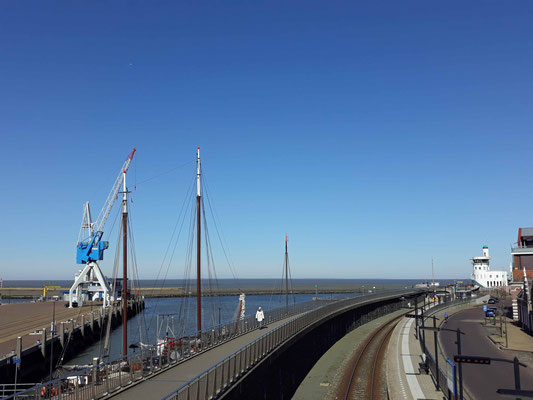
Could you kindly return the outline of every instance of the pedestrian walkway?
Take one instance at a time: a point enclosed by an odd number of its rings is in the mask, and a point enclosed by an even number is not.
[[[267,332],[274,329],[280,325],[295,317],[293,316],[274,322],[270,323],[263,329],[256,329],[199,354],[158,374],[116,393],[109,395],[114,399],[158,399],[162,398],[192,379],[213,365]]]
[[[501,317],[503,323],[503,329],[500,325],[500,317],[497,317],[497,322],[496,327],[488,331],[488,336],[501,350],[511,350],[529,352],[533,352],[533,337],[527,333],[517,324],[510,318],[506,316]],[[492,328],[489,324],[488,328]],[[506,328],[507,330],[507,338],[506,335]]]

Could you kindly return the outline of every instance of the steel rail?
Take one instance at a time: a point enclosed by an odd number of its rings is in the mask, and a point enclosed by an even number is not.
[[[380,341],[377,350],[375,354],[371,373],[370,390],[370,399],[373,399],[374,387],[374,383],[377,364],[381,350],[384,344],[388,339],[393,330],[403,316],[403,314],[386,323],[373,332],[372,336],[366,341],[362,349],[359,353],[351,373],[347,388],[345,393],[344,400],[348,400],[356,372],[362,358],[370,348],[370,345],[374,343],[379,334],[386,330],[386,328],[390,328]]]

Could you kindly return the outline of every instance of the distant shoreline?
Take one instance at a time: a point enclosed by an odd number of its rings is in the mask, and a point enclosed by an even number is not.
[[[430,278],[410,279],[388,279],[382,278],[378,279],[354,278],[294,278],[292,281],[294,287],[301,286],[308,286],[313,287],[318,284],[319,289],[324,286],[363,286],[386,285],[411,286],[419,283],[432,281]],[[220,287],[263,287],[267,288],[280,287],[281,282],[281,278],[244,278],[240,279],[225,278],[212,280],[212,285]],[[29,289],[42,288],[45,286],[58,286],[62,288],[70,288],[73,282],[73,279],[50,279],[46,280],[34,279],[16,280],[2,280],[3,289],[10,289],[24,288]],[[184,279],[140,279],[137,286],[144,288],[164,287],[171,288],[188,286]],[[434,279],[442,285],[453,283],[454,279]],[[208,286],[208,280],[202,279],[203,285]],[[459,279],[465,282],[470,281],[470,279]]]
[[[234,286],[221,286],[210,289],[207,286],[203,288],[203,296],[207,297],[212,296],[237,296],[244,292],[247,295],[269,295],[282,293],[279,287],[275,288],[271,286],[246,286],[242,287]],[[379,285],[358,285],[349,284],[345,285],[320,285],[318,288],[318,295],[346,293],[367,293],[368,291],[405,288],[406,285],[397,284]],[[187,290],[182,287],[173,287],[143,288],[135,289],[139,294],[148,298],[181,297],[192,297],[196,296],[195,288],[191,287]],[[21,287],[15,288],[9,288],[3,287],[0,291],[1,298],[6,299],[33,299],[42,296],[43,289],[38,287],[28,288]],[[313,294],[317,291],[314,285],[293,285],[292,289],[292,293],[297,294]],[[58,290],[49,290],[46,296],[62,296],[62,291],[68,291],[70,287],[63,287]]]

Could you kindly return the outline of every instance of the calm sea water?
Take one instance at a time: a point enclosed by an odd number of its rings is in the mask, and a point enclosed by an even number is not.
[[[155,344],[158,337],[163,337],[167,333],[171,336],[181,336],[194,333],[196,324],[196,298],[155,298],[146,300],[146,309],[128,321],[128,343],[133,344],[143,343]],[[359,291],[361,286],[374,287],[379,290],[395,287],[410,287],[423,281],[410,279],[292,279],[293,286],[312,286],[317,285],[320,293],[320,286],[354,285],[354,294],[321,295],[321,297],[342,298],[360,295]],[[235,319],[239,301],[237,296],[221,296],[202,298],[203,322],[203,329],[209,328]],[[246,315],[254,315],[259,305],[264,309],[266,314],[274,308],[282,307],[285,303],[285,296],[273,295],[252,295],[246,296]],[[245,293],[247,287],[259,287],[270,288],[279,290],[280,279],[218,279],[218,285],[242,288]],[[12,280],[3,282],[3,288],[15,287],[34,288],[49,285],[68,287],[72,284],[72,280]],[[65,364],[90,364],[93,357],[99,356],[103,351],[104,342],[103,338]],[[118,327],[110,334],[110,357],[115,358],[120,356],[122,345],[122,327]],[[163,282],[154,280],[139,280],[139,287],[175,287],[184,286],[184,280],[170,279]],[[291,297],[291,302],[299,303],[312,300],[313,294],[298,294]],[[455,281],[440,279],[440,285],[446,285]],[[3,299],[3,303],[14,302],[15,300]],[[169,315],[163,318],[163,314]]]
[[[418,283],[428,281],[424,279],[331,279],[292,279],[293,285],[320,285],[351,285],[358,286],[362,285],[387,286],[406,286],[410,287]],[[3,280],[3,288],[10,288],[16,287],[25,288],[39,288],[47,285],[52,286],[71,287],[73,280]],[[280,283],[280,279],[218,279],[218,285],[224,287],[230,286],[231,287],[279,287]],[[178,287],[186,285],[183,279],[179,279],[155,280],[151,279],[138,280],[140,288],[161,287]],[[453,283],[454,279],[438,279],[441,285]]]
[[[164,337],[168,331],[168,336],[178,336],[194,334],[196,325],[196,298],[160,298],[158,299],[146,299],[146,306],[145,310],[128,321],[128,343],[146,343],[155,344],[158,336],[158,320],[159,322],[159,337]],[[222,296],[202,298],[203,322],[204,329],[208,329],[219,324],[235,320],[239,300],[238,296]],[[245,316],[254,315],[260,305],[267,316],[270,310],[285,306],[285,296],[277,295],[250,295],[245,298]],[[75,358],[64,364],[90,364],[93,357],[99,356],[102,352],[105,340],[101,340],[86,349]],[[110,333],[110,358],[120,357],[122,346],[122,328],[121,326]],[[296,303],[311,301],[315,294],[299,294],[290,297],[290,301]],[[333,294],[321,295],[322,298],[344,298],[361,295],[358,293],[352,294]],[[173,314],[164,319],[163,314]]]

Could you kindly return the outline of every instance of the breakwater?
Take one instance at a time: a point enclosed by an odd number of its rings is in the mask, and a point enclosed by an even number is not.
[[[313,294],[317,289],[320,294],[367,293],[385,289],[404,289],[405,285],[354,285],[350,284],[344,285],[337,284],[335,285],[323,285],[316,287],[313,285],[294,285],[290,291],[294,294]],[[203,296],[237,296],[244,292],[247,295],[269,295],[278,293],[282,293],[283,289],[279,287],[265,286],[247,286],[243,287],[235,286],[220,286],[215,288],[203,287]],[[196,296],[196,288],[181,287],[147,287],[134,289],[138,295],[146,298],[183,297],[192,297]],[[0,296],[6,303],[11,299],[34,299],[42,295],[42,288],[4,288],[0,290]],[[62,289],[48,291],[47,296],[62,296],[62,292],[68,290],[68,288],[60,288]]]

